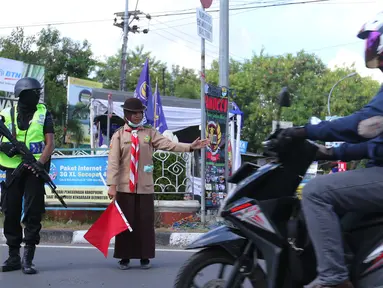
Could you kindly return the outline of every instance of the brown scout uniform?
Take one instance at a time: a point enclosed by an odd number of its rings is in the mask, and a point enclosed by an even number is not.
[[[133,232],[124,232],[116,236],[114,258],[121,259],[150,259],[155,257],[154,204],[153,162],[152,158],[154,149],[177,152],[191,152],[191,148],[190,144],[172,142],[150,126],[144,126],[138,132],[140,156],[138,166],[138,179],[136,189],[132,194],[129,188],[130,163],[131,147],[131,133],[129,132],[129,127],[126,123],[123,127],[116,131],[111,140],[110,149],[108,158],[107,181],[107,185],[117,185],[117,194],[116,199],[127,219],[133,228]]]

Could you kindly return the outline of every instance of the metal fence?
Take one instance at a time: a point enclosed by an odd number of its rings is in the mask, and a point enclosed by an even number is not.
[[[195,168],[194,153],[179,153],[157,150],[153,155],[154,173],[153,171],[155,193],[178,194],[189,194],[194,195],[194,189],[193,178],[195,174]],[[109,150],[104,148],[93,149],[87,148],[59,148],[54,151],[52,158],[59,158],[69,156],[79,156],[102,155],[107,155]]]

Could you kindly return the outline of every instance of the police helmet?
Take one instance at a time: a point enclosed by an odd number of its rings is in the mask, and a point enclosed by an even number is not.
[[[21,79],[15,84],[14,93],[16,98],[20,96],[20,95],[23,91],[32,90],[42,90],[42,88],[41,84],[37,79],[29,77],[26,77]]]

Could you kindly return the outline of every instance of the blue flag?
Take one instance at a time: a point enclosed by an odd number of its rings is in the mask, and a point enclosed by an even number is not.
[[[136,88],[134,92],[134,97],[140,99],[143,104],[143,105],[147,106],[147,109],[144,115],[144,123],[146,123],[152,125],[154,124],[154,104],[151,86],[150,84],[149,65],[149,59],[146,59],[145,63],[140,75]]]
[[[161,134],[165,131],[169,129],[168,128],[165,116],[163,110],[162,103],[158,87],[158,83],[156,81],[156,86],[154,98],[155,104],[155,127]]]
[[[233,101],[232,103],[233,109],[232,108],[229,112],[236,115],[240,115],[242,116],[241,119],[241,128],[243,128],[244,122],[244,114],[240,109],[237,104]]]

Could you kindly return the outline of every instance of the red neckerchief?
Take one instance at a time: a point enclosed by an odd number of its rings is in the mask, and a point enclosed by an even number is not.
[[[129,127],[125,129],[125,132],[132,132],[134,130],[143,130],[143,128],[144,127],[140,126],[136,128],[133,128],[129,126],[127,126]]]
[[[136,191],[137,184],[138,180],[138,164],[140,156],[139,142],[138,137],[138,131],[143,129],[142,128],[141,126],[134,129],[133,128],[128,126],[129,127],[125,129],[126,132],[130,132],[131,134],[131,148],[130,173],[130,177],[129,184],[130,192],[135,193]]]

